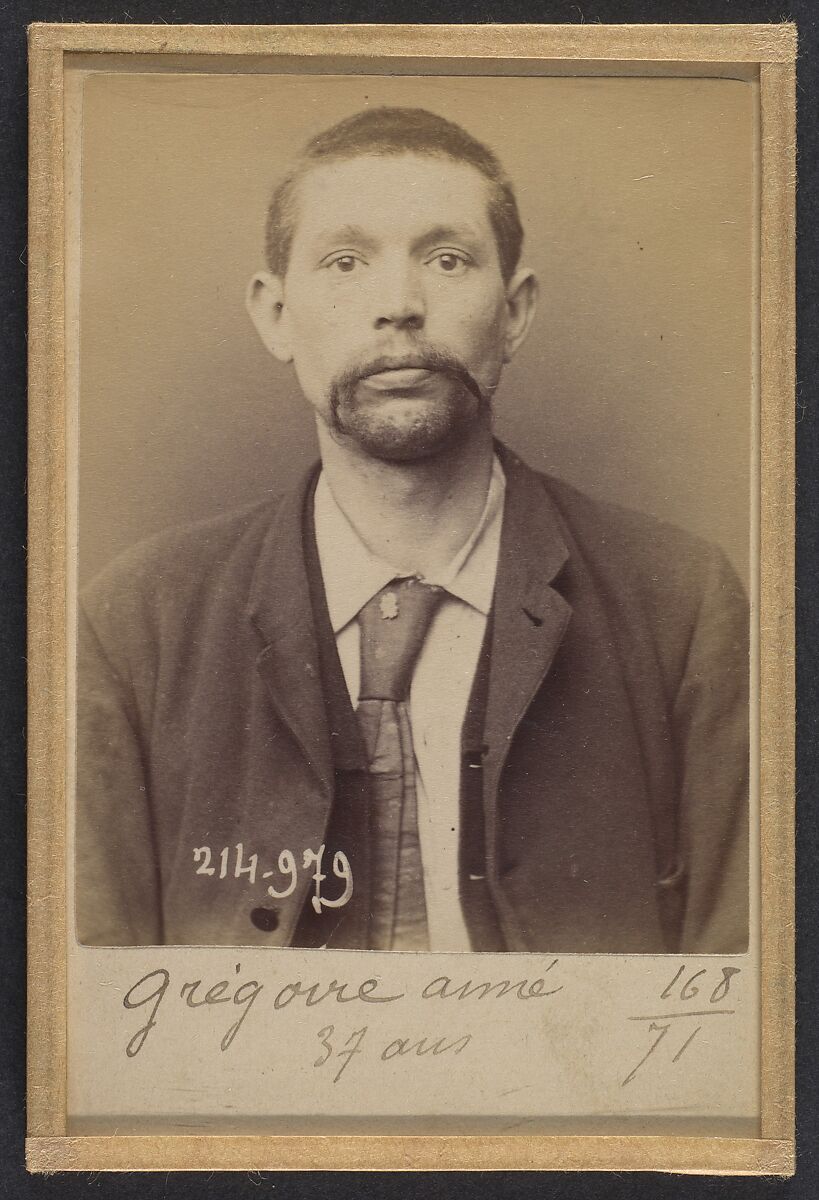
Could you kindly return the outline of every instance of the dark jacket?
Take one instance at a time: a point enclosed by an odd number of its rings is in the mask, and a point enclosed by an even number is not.
[[[536,473],[502,449],[508,487],[494,604],[484,744],[483,787],[488,883],[508,949],[557,952],[738,952],[748,944],[748,620],[745,596],[720,551],[651,518],[593,501],[561,482]],[[295,892],[274,902],[265,893],[269,883],[284,891],[284,878],[235,877],[235,851],[231,848],[226,879],[218,878],[223,846],[259,854],[258,874],[275,867],[281,850],[319,849],[333,804],[334,776],[303,550],[304,485],[295,493],[157,537],[120,557],[86,590],[80,611],[76,876],[78,937],[89,944],[289,944],[313,886],[309,871],[300,871]],[[258,908],[273,905],[275,929],[258,928]],[[212,874],[199,873],[206,860],[199,848],[210,848]]]

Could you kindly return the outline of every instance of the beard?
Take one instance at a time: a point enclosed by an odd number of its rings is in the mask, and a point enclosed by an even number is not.
[[[459,442],[478,421],[491,419],[491,402],[462,362],[448,352],[427,348],[401,356],[382,356],[346,370],[332,382],[329,397],[330,428],[335,435],[352,441],[369,456],[385,461],[396,462],[430,458],[445,451]],[[424,371],[424,379],[405,384],[369,386],[368,379],[383,372],[397,370]]]

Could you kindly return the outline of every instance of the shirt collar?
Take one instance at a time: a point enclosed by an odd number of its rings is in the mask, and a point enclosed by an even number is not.
[[[373,554],[364,544],[337,503],[323,471],[316,486],[314,501],[315,534],[329,614],[334,633],[338,632],[353,620],[364,605],[393,579],[413,574]],[[488,615],[493,597],[505,493],[505,477],[499,460],[495,455],[486,500],[480,517],[470,536],[445,569],[426,581],[440,586],[484,615]]]

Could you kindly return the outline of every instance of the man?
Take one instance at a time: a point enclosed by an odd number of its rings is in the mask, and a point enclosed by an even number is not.
[[[494,155],[460,128],[423,110],[385,108],[354,115],[314,139],[272,200],[267,227],[267,266],[247,291],[249,312],[268,351],[293,369],[316,418],[321,461],[294,494],[157,538],[122,558],[89,588],[82,604],[78,710],[77,905],[79,939],[94,944],[204,943],[402,949],[586,952],[736,952],[747,945],[747,613],[742,592],[719,551],[654,520],[599,503],[531,470],[492,438],[492,403],[503,369],[528,334],[536,298],[535,278],[520,262],[522,232],[513,191]]]

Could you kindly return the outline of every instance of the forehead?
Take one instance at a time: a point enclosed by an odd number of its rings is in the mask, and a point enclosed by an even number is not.
[[[403,154],[365,154],[352,158],[312,166],[300,180],[295,193],[295,218],[294,241],[316,239],[341,226],[356,226],[380,235],[421,234],[426,226],[468,226],[473,234],[493,238],[489,214],[490,183],[473,165],[442,156],[408,153]]]

